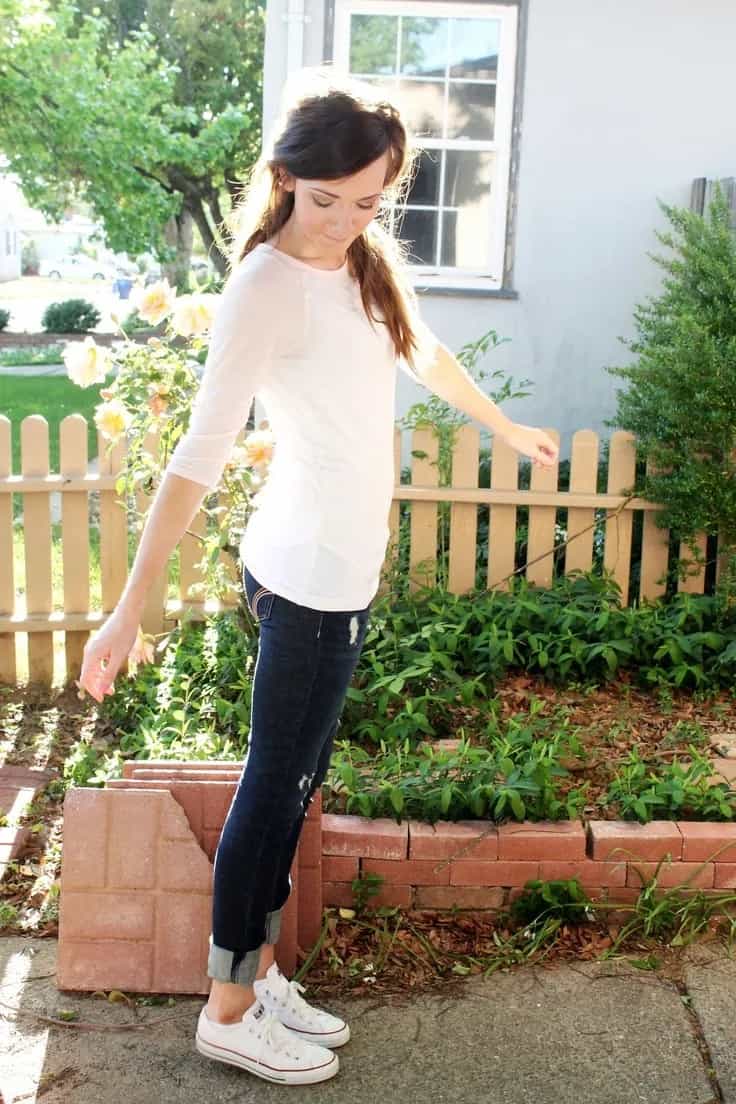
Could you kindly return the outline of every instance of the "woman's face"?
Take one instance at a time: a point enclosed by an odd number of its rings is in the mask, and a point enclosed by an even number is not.
[[[289,220],[294,223],[294,229],[305,243],[309,242],[318,252],[339,253],[346,251],[377,213],[389,165],[389,151],[355,174],[336,180],[315,180],[298,178],[284,172],[284,189],[293,191],[295,196],[294,209]]]

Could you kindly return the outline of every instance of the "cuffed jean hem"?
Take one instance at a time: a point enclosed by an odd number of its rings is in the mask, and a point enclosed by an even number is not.
[[[252,986],[257,974],[261,951],[261,947],[241,952],[220,947],[214,944],[212,935],[210,935],[207,971],[209,977],[222,982],[238,984],[248,987]],[[266,920],[264,944],[277,944],[280,934],[282,909],[267,913]]]

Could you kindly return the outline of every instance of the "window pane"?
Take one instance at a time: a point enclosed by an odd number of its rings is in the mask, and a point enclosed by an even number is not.
[[[441,150],[423,150],[419,156],[415,176],[407,197],[407,204],[439,206],[439,187]]]
[[[433,211],[415,210],[407,208],[403,218],[397,219],[397,229],[399,238],[410,243],[410,251],[407,259],[409,263],[432,265],[436,264],[437,213]]]
[[[444,206],[459,208],[455,213],[444,211],[443,216],[443,237],[442,258],[454,258],[441,263],[466,268],[487,268],[490,262],[489,256],[491,216],[491,191],[494,166],[494,153],[484,151],[446,151],[446,158]]]
[[[500,24],[497,19],[452,19],[450,33],[450,65],[449,76],[496,80],[497,72]]]
[[[397,97],[397,104],[412,134],[417,137],[443,137],[443,120],[445,82],[417,81],[401,81]]]
[[[448,42],[448,19],[429,17],[403,17],[402,22],[400,65],[400,72],[404,74],[445,77]]]
[[[398,16],[352,14],[350,32],[350,72],[364,74],[394,74],[396,70],[396,53],[398,29]]]
[[[495,128],[495,114],[496,84],[459,84],[451,82],[449,88],[447,138],[456,138],[480,139],[486,141],[493,140]]]

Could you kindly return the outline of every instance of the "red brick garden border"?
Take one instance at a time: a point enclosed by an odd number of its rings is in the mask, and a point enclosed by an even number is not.
[[[655,821],[645,825],[626,821],[494,822],[473,820],[429,823],[322,813],[319,794],[309,808],[291,873],[293,890],[285,908],[276,957],[285,973],[291,974],[319,937],[323,906],[353,906],[352,879],[372,871],[385,881],[368,906],[391,905],[410,910],[459,908],[497,911],[512,902],[529,879],[577,878],[592,900],[631,903],[664,858],[657,885],[663,889],[687,883],[683,892],[724,892],[736,887],[736,824],[725,822]],[[72,788],[65,797],[57,977],[59,989],[84,990],[116,988],[139,992],[208,993],[210,984],[206,968],[211,915],[212,863],[219,836],[242,769],[232,762],[136,762],[124,764],[124,778],[110,781],[105,789]]]

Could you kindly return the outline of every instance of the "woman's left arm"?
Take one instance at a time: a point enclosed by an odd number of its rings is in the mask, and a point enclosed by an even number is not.
[[[501,410],[479,387],[467,371],[445,346],[437,342],[433,358],[424,363],[421,369],[421,381],[434,393],[472,418],[488,426],[494,434],[500,437],[517,451],[531,458],[533,463],[550,468],[556,461],[559,449],[552,438],[541,429],[519,424],[510,420]]]

